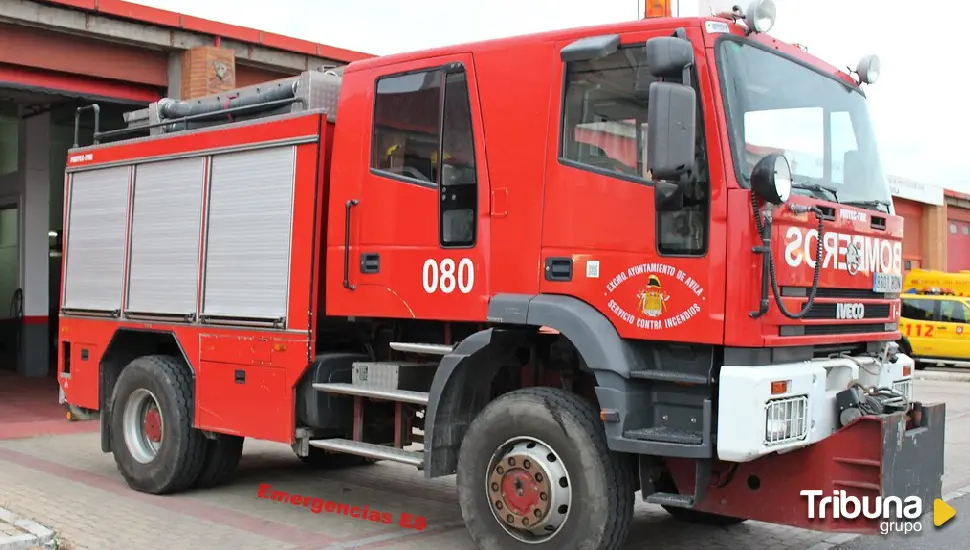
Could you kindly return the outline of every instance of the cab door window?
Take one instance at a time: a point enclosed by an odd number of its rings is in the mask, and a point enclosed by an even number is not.
[[[439,189],[439,245],[444,248],[473,247],[477,239],[478,184],[467,73],[462,63],[452,63],[443,67],[380,78],[377,83],[371,168],[379,175]]]
[[[592,60],[569,62],[565,65],[565,87],[559,157],[562,163],[579,169],[588,170],[633,183],[652,185],[652,177],[647,168],[646,148],[647,132],[648,85],[651,78],[646,78],[645,51],[642,45],[621,47],[617,52]],[[685,189],[685,207],[678,212],[656,212],[657,251],[664,255],[702,255],[706,252],[709,184],[701,102],[698,100],[696,157],[690,180]],[[696,69],[691,81],[697,85]],[[653,204],[646,204],[643,208],[653,208]]]

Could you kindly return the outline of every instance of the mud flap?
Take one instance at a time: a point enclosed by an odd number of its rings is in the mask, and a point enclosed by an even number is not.
[[[821,531],[866,534],[879,534],[882,518],[871,519],[862,514],[850,519],[832,512],[833,507],[830,498],[823,518],[819,513],[819,501],[839,491],[839,499],[855,497],[861,503],[867,498],[870,509],[875,508],[876,497],[897,497],[904,503],[909,496],[921,499],[923,515],[932,513],[934,499],[941,498],[944,460],[945,403],[918,406],[907,429],[908,418],[904,413],[875,417],[860,418],[819,443],[794,451],[766,456],[748,463],[715,463],[706,497],[693,507],[700,511]],[[675,480],[679,494],[691,494],[694,488],[693,460],[667,459],[667,463]],[[810,498],[801,491],[817,491],[814,514],[809,513]],[[897,509],[894,502],[888,521],[910,521],[897,519]],[[854,511],[854,504],[848,504],[849,513]]]

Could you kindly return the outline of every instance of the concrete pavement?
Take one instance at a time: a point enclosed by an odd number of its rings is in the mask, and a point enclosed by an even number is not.
[[[161,498],[134,492],[125,485],[110,456],[101,453],[97,433],[78,433],[0,441],[0,506],[52,528],[75,550],[147,549],[197,549],[201,548],[272,549],[364,548],[470,550],[474,548],[463,527],[452,477],[427,482],[415,468],[389,464],[320,473],[305,470],[287,446],[247,440],[239,478],[231,486]],[[822,550],[841,544],[877,544],[872,537],[849,541],[848,537],[751,522],[730,528],[708,528],[677,523],[658,507],[639,503],[627,549],[665,548],[791,550]],[[915,388],[922,399],[948,402],[945,494],[970,484],[970,385],[945,381],[919,380]],[[390,525],[325,512],[316,514],[308,507],[259,498],[260,485],[268,484],[275,490],[377,510],[394,518]],[[427,521],[424,532],[400,524],[404,514]]]

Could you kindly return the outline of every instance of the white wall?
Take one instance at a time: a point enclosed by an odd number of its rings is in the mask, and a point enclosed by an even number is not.
[[[24,270],[24,316],[48,316],[48,289],[50,209],[50,137],[51,121],[49,112],[29,118],[25,122],[25,146],[24,173],[25,179],[23,209],[23,230],[22,239]]]

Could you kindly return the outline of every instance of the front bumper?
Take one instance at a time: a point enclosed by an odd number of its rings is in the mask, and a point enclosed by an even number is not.
[[[785,364],[750,366],[725,366],[721,368],[718,383],[717,458],[732,462],[747,462],[778,452],[786,452],[816,444],[835,434],[840,427],[835,397],[855,380],[868,387],[892,388],[905,394],[909,400],[913,398],[912,372],[914,360],[900,353],[894,361],[883,362],[869,356],[831,358]]]
[[[803,491],[821,491],[821,496],[831,496],[836,491],[845,491],[839,498],[855,497],[862,503],[865,496],[874,507],[875,498],[894,496],[905,502],[907,498],[916,497],[921,503],[921,514],[932,512],[934,500],[941,497],[944,457],[945,404],[923,404],[921,413],[908,420],[906,413],[860,418],[816,444],[782,454],[773,454],[745,463],[717,463],[705,498],[694,507],[701,511],[822,531],[873,534],[882,532],[887,523],[899,523],[895,508],[884,517],[870,519],[861,514],[852,520],[841,514],[833,514],[830,504],[823,519],[815,508],[814,519],[809,518],[809,497],[801,495]],[[694,470],[689,461],[678,460],[670,466],[679,490],[683,493],[692,491]]]

